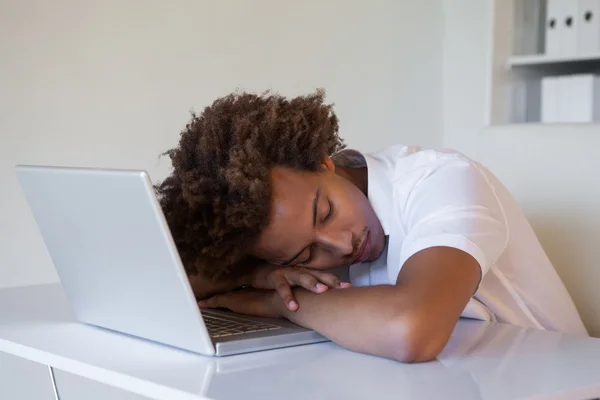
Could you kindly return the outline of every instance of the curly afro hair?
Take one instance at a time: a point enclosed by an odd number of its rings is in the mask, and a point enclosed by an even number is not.
[[[216,100],[200,114],[192,113],[192,118],[181,133],[178,146],[163,154],[170,157],[174,171],[164,180],[155,186],[160,203],[186,271],[190,275],[200,274],[209,279],[215,280],[222,277],[245,274],[257,261],[248,255],[248,251],[269,221],[272,191],[270,170],[277,165],[311,171],[318,171],[325,156],[330,156],[345,147],[343,141],[338,135],[338,120],[331,106],[324,104],[324,91],[318,91],[312,94],[288,99],[269,92],[260,95],[245,93],[234,93]]]

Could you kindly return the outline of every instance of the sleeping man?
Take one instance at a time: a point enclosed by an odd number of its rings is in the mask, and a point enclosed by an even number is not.
[[[172,173],[156,186],[161,204],[201,308],[223,307],[239,313],[285,318],[316,331],[348,349],[405,362],[420,362],[435,359],[444,347],[460,317],[503,322],[521,326],[587,335],[575,306],[521,210],[502,183],[483,166],[457,152],[396,145],[368,154],[345,148],[332,105],[325,104],[323,92],[290,98],[274,94],[234,93],[219,99],[191,119],[181,134],[178,146],[168,151],[173,167]]]

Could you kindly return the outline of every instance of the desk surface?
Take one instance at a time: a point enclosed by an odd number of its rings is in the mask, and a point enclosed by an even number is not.
[[[208,358],[75,322],[59,284],[0,290],[0,350],[154,399],[233,399],[238,397],[269,399],[320,399],[324,398],[363,399],[401,398],[420,399],[444,398],[449,399],[588,399],[600,396],[600,339],[578,337],[515,327],[501,324],[461,320],[439,360],[429,363],[409,365],[347,351],[332,343],[326,343],[220,358]]]

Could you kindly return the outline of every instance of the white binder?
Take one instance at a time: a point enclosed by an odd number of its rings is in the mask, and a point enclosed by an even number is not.
[[[600,0],[579,0],[578,21],[578,51],[579,55],[600,54]]]
[[[546,29],[546,37],[545,42],[547,55],[564,58],[572,57],[578,54],[578,29],[579,23],[578,16],[579,4],[578,0],[548,0],[547,8]]]
[[[560,122],[560,95],[561,77],[550,76],[542,77],[541,88],[541,100],[542,104],[541,111],[541,123],[555,123]]]
[[[579,10],[579,5],[577,0],[560,0],[560,7],[562,11],[562,21],[563,29],[559,31],[561,43],[560,42],[561,54],[562,57],[570,57],[578,55],[578,40],[579,22],[578,18]]]
[[[560,39],[563,28],[562,21],[562,9],[561,4],[563,0],[548,0],[547,2],[545,44],[545,53],[549,56],[561,56],[561,41]]]
[[[561,114],[560,117],[561,122],[576,123],[588,123],[600,121],[600,77],[592,74],[578,74],[562,78],[560,82],[559,94],[561,99],[559,105]]]

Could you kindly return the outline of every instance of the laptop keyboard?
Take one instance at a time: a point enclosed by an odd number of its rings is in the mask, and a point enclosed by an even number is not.
[[[258,322],[249,320],[245,321],[230,320],[228,319],[220,318],[204,314],[203,317],[204,321],[210,336],[216,338],[250,333],[280,329],[280,326]]]

